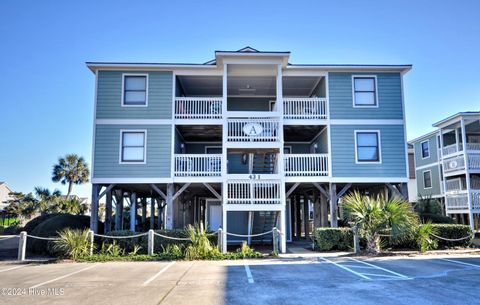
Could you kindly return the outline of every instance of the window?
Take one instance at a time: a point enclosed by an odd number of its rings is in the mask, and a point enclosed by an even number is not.
[[[147,106],[147,75],[124,75],[124,79],[123,88],[124,89],[123,96],[123,101],[122,105],[127,106]]]
[[[423,177],[424,187],[425,189],[430,188],[432,187],[431,172],[432,171],[424,171],[423,173]]]
[[[372,76],[354,76],[353,79],[353,83],[354,107],[377,107],[376,81],[376,77]]]
[[[362,162],[374,162],[378,163],[382,161],[380,161],[380,147],[379,143],[380,141],[379,131],[356,131],[356,154],[357,162],[361,163]]]
[[[422,159],[428,158],[430,157],[429,146],[429,141],[425,141],[421,143],[421,151]]]
[[[121,154],[120,163],[144,163],[146,155],[146,131],[121,131]]]

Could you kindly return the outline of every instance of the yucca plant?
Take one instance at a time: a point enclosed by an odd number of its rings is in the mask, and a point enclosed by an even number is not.
[[[53,241],[53,251],[59,252],[63,255],[75,260],[83,256],[86,256],[90,254],[90,247],[91,247],[89,235],[89,230],[81,230],[63,229],[59,234],[59,239]]]
[[[199,259],[208,257],[211,253],[213,248],[214,248],[208,238],[206,231],[198,224],[194,226],[190,225],[187,226],[186,230],[191,241],[191,244],[186,247],[185,254],[185,258],[189,260]]]
[[[434,227],[431,221],[426,222],[426,223],[419,225],[417,233],[416,240],[417,244],[419,247],[420,252],[425,253],[426,251],[436,249],[438,246],[438,242],[437,240],[433,238],[433,234],[438,234],[438,230]]]
[[[392,240],[397,240],[408,237],[417,226],[418,222],[418,217],[414,212],[408,202],[398,197],[394,197],[387,200],[381,195],[374,197],[361,195],[358,191],[348,195],[343,198],[342,204],[347,220],[354,222],[358,229],[361,236],[365,238],[367,243],[366,248],[367,252],[372,253],[376,253],[380,252],[381,235],[388,232]]]

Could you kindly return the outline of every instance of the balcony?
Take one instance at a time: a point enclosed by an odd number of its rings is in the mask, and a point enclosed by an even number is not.
[[[463,151],[463,144],[459,142],[458,149],[456,144],[446,145],[448,146],[443,147],[442,151],[443,157],[444,157]],[[480,152],[480,143],[467,143],[466,145],[467,151],[472,152]]]
[[[222,154],[174,154],[174,177],[221,177],[221,166]]]
[[[269,206],[281,204],[281,180],[229,180],[227,183],[227,205],[240,205],[250,209],[257,205],[259,209],[261,205],[265,205]]]
[[[328,111],[327,102],[326,98],[313,97],[309,98],[283,98],[284,103],[283,112],[284,119],[289,120],[326,120],[328,117]]]
[[[221,119],[222,117],[222,105],[223,99],[220,97],[175,97],[175,108],[174,115],[175,119]]]
[[[284,154],[284,166],[285,176],[293,176],[297,177],[302,176],[328,176],[329,173],[328,168],[328,154]]]
[[[254,143],[263,142],[276,143],[280,143],[279,124],[279,120],[275,118],[242,118],[236,119],[228,119],[227,134],[227,142]]]
[[[462,193],[456,194],[446,194],[446,207],[447,213],[464,213],[469,211],[469,207],[468,200],[469,193],[466,191],[462,191]],[[480,191],[476,190],[474,191],[470,191],[472,207],[473,212],[480,212]]]
[[[458,156],[445,159],[443,161],[444,170],[445,174],[449,174],[454,172],[461,171],[465,170],[465,162],[463,154]],[[477,172],[480,171],[480,154],[476,153],[469,153],[467,156],[468,166],[469,170]]]

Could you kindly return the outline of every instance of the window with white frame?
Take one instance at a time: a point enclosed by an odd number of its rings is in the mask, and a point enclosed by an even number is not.
[[[376,78],[373,76],[353,76],[353,84],[354,106],[357,107],[375,107],[378,105],[376,87]]]
[[[432,186],[431,171],[424,171],[423,173],[423,177],[424,187],[425,189],[433,187]]]
[[[431,157],[430,156],[429,145],[429,141],[423,141],[425,142],[421,142],[421,154],[423,159]]]
[[[380,162],[380,137],[378,131],[358,131],[355,133],[356,139],[356,154],[357,162],[361,163],[362,162]]]
[[[123,105],[130,106],[147,106],[147,75],[124,75],[124,79],[123,90],[124,88],[123,97]]]
[[[120,161],[123,163],[144,163],[146,156],[146,131],[121,131],[121,157]]]

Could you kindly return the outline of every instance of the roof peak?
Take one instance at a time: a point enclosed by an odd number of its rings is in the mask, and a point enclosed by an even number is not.
[[[253,52],[258,52],[260,51],[256,49],[249,46],[247,46],[245,47],[240,49],[235,52],[239,52],[250,53]]]

